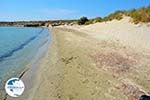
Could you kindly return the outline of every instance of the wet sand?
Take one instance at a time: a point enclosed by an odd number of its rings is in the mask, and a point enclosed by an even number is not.
[[[88,34],[81,32],[77,30],[63,28],[58,27],[58,28],[51,28],[52,34],[52,41],[50,46],[48,52],[41,63],[38,74],[34,83],[35,85],[28,100],[137,100],[143,94],[148,94],[150,91],[149,81],[150,77],[149,75],[150,69],[150,52],[143,52],[131,47],[121,43],[119,41],[110,39],[111,40],[102,40],[96,39]]]
[[[65,26],[50,28],[52,35],[51,43],[49,45],[47,53],[45,55],[37,65],[39,66],[35,71],[34,67],[29,69],[25,74],[22,79],[26,83],[27,87],[23,95],[18,98],[14,98],[14,100],[138,100],[141,95],[146,94],[150,94],[150,56],[150,52],[148,35],[149,31],[149,26],[145,25],[136,25],[129,23],[128,19],[124,19],[120,21],[114,21],[103,23],[97,23],[92,25],[84,26]],[[11,97],[6,100],[13,100]]]

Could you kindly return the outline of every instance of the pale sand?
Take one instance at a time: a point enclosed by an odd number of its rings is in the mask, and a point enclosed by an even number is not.
[[[119,21],[115,20],[109,22],[105,22],[93,24],[85,26],[78,26],[68,27],[70,28],[78,30],[85,32],[90,35],[96,38],[101,39],[115,39],[120,41],[124,43],[123,44],[131,45],[132,47],[136,47],[141,48],[150,49],[150,23],[148,24],[140,24],[134,25],[136,24],[131,23],[131,19],[128,17],[123,17],[125,18]]]
[[[96,35],[100,37],[99,38],[91,36],[91,34],[85,34],[79,30],[75,30],[63,28],[53,28],[52,30],[53,38],[52,43],[50,47],[47,55],[42,62],[36,84],[37,86],[35,89],[34,93],[29,100],[137,100],[143,94],[148,94],[150,91],[149,81],[150,77],[150,53],[135,49],[132,45],[129,46],[120,42],[122,41],[118,41],[111,39],[101,39],[100,35]],[[89,27],[88,25],[83,27]]]
[[[52,33],[52,41],[49,47],[48,52],[41,62],[39,69],[36,76],[33,80],[34,80],[34,87],[31,87],[30,93],[31,93],[29,98],[26,98],[26,100],[137,100],[142,94],[146,94],[150,93],[150,73],[150,57],[149,44],[150,46],[149,37],[149,28],[145,25],[140,26],[131,24],[126,19],[119,21],[115,21],[104,23],[98,23],[93,25],[83,26],[72,26],[53,28],[51,29]],[[143,52],[143,49],[147,51],[149,52]],[[136,48],[140,45],[139,49]]]

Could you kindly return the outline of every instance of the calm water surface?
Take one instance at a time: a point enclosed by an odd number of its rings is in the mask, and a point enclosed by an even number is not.
[[[22,71],[26,69],[27,65],[30,65],[33,59],[34,60],[36,58],[37,52],[38,54],[41,49],[41,51],[45,50],[46,53],[46,51],[48,46],[47,44],[49,43],[50,39],[49,30],[45,28],[36,28],[18,27],[0,27],[0,98],[3,93],[1,92],[4,91],[4,85],[7,80],[12,77],[19,77],[19,75]]]

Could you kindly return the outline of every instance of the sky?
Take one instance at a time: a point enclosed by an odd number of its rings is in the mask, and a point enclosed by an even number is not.
[[[92,18],[100,16],[101,17],[107,16],[109,14],[118,10],[127,10],[135,8],[139,8],[145,6],[149,6],[150,4],[150,0],[0,0],[0,21],[22,21],[41,20],[49,20],[68,19],[77,19],[83,16],[87,16],[88,18]]]

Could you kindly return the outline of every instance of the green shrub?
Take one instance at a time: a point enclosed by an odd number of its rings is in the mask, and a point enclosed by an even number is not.
[[[123,17],[124,11],[115,11],[117,12],[110,14],[107,18],[106,16],[106,20],[110,21],[114,19],[119,20],[121,20]]]
[[[89,21],[87,17],[81,17],[78,21],[79,26],[80,25],[84,25],[87,21]]]
[[[104,20],[100,17],[96,17],[98,18],[95,18],[93,22],[95,23],[98,22],[102,22]]]
[[[81,25],[86,24],[86,25],[95,23],[99,22],[110,21],[114,19],[119,20],[121,20],[125,14],[125,16],[128,16],[132,18],[134,23],[137,24],[141,22],[146,23],[150,22],[150,6],[141,8],[137,9],[134,9],[126,11],[117,11],[103,18],[99,17],[98,17],[94,19],[88,20],[87,17],[83,17],[79,19],[81,20],[78,20],[78,24]]]
[[[94,24],[94,21],[92,20],[88,20],[90,21],[86,21],[85,25]]]

